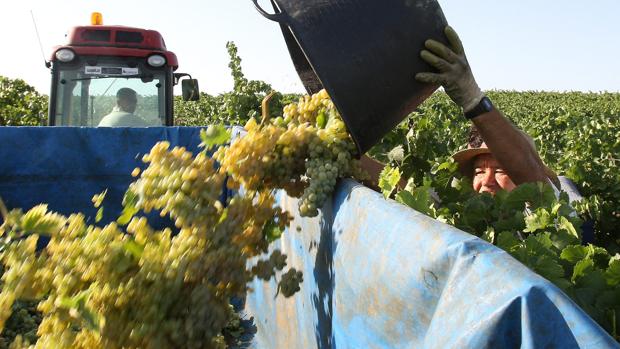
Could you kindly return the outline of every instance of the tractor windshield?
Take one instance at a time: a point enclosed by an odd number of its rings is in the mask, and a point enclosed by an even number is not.
[[[85,60],[71,64],[60,64],[55,67],[53,89],[55,94],[51,124],[59,126],[123,127],[134,127],[161,126],[166,124],[166,96],[168,72],[164,69],[156,69],[128,60],[98,58],[92,62]]]

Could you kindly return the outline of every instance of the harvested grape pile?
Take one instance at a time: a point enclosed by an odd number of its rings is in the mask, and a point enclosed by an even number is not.
[[[87,224],[83,214],[77,213],[66,217],[49,211],[44,203],[25,212],[2,210],[4,221],[0,229],[0,258],[5,269],[0,297],[0,328],[6,330],[16,302],[26,300],[34,303],[41,318],[34,344],[32,336],[17,336],[11,347],[60,348],[210,348],[226,347],[221,332],[230,319],[229,300],[234,296],[243,296],[248,290],[247,284],[255,278],[267,280],[279,276],[279,293],[288,298],[301,288],[302,274],[293,268],[286,268],[286,256],[276,249],[266,256],[270,243],[278,239],[289,224],[291,216],[276,205],[274,192],[282,188],[291,196],[300,197],[300,215],[314,216],[333,190],[338,177],[361,176],[360,164],[354,157],[355,147],[325,90],[286,107],[282,117],[270,120],[266,111],[268,99],[263,104],[263,119],[259,122],[252,118],[246,125],[247,134],[229,143],[230,134],[224,126],[212,126],[201,133],[203,150],[196,155],[180,147],[171,148],[167,142],[159,142],[143,158],[145,169],[136,169],[132,174],[136,179],[128,188],[123,203],[124,211],[117,221],[102,227]],[[178,233],[170,229],[154,230],[140,213],[154,211],[173,220]],[[37,250],[37,242],[41,236],[49,237],[49,243],[41,250]],[[222,191],[235,188],[235,194],[221,202]],[[100,206],[105,192],[92,198],[96,207]],[[209,150],[215,150],[213,158],[206,155]]]

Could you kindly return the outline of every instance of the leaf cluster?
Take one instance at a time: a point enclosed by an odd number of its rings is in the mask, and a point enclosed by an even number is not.
[[[0,76],[0,126],[36,126],[44,124],[47,118],[48,100],[47,96],[39,94],[34,88],[21,79],[11,79],[6,77]]]
[[[267,82],[247,79],[243,72],[237,46],[232,42],[228,42],[226,46],[230,59],[228,66],[230,69],[233,80],[233,90],[214,96],[202,92],[199,102],[185,102],[179,97],[175,97],[174,105],[176,124],[183,126],[201,126],[217,124],[238,125],[244,125],[251,118],[260,119],[261,111],[261,102],[273,89]],[[270,103],[270,118],[280,117],[284,106],[296,100],[300,96],[296,94],[283,94],[278,92],[273,97]]]

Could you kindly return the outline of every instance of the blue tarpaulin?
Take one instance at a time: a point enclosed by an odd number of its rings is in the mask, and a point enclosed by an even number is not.
[[[275,245],[288,255],[289,265],[304,272],[304,280],[301,291],[292,298],[274,297],[277,291],[276,282],[255,281],[251,286],[254,292],[247,297],[245,308],[248,317],[253,316],[256,330],[252,345],[256,348],[557,348],[620,348],[618,344],[584,312],[553,284],[533,272],[502,250],[476,237],[399,204],[351,180],[345,180],[339,184],[331,202],[323,208],[319,217],[311,218],[296,217],[290,228]],[[298,201],[281,194],[279,199],[282,206],[294,212]]]
[[[120,215],[122,198],[132,179],[131,173],[135,167],[146,167],[141,159],[157,141],[168,140],[172,146],[182,146],[192,151],[198,150],[200,128],[196,127],[107,128],[43,127],[0,127],[0,196],[9,208],[19,207],[26,210],[40,203],[48,203],[50,209],[65,215],[82,211],[92,224],[98,210],[93,205],[91,200],[93,196],[107,190],[101,224],[105,224],[116,219]],[[172,223],[152,213],[148,219],[157,229]]]
[[[503,251],[477,238],[389,200],[351,180],[340,182],[332,200],[315,219],[295,216],[290,229],[273,245],[289,255],[288,264],[304,272],[302,290],[292,298],[276,297],[276,282],[255,281],[245,301],[245,312],[252,317],[256,330],[249,346],[259,348],[541,348],[620,348],[615,341],[556,287],[521,264]],[[51,209],[62,213],[83,212],[93,219],[97,210],[91,204],[92,196],[108,188],[103,223],[114,219],[119,215],[122,195],[132,179],[130,173],[135,167],[143,165],[140,159],[157,141],[163,140],[195,150],[199,142],[199,128],[112,128],[0,127],[0,195],[10,208],[19,207],[27,209],[41,202],[49,203]],[[297,200],[280,193],[279,203],[296,213]]]

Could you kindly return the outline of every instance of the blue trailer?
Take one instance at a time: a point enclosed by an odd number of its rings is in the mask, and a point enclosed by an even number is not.
[[[318,217],[306,218],[295,216],[290,228],[271,248],[278,248],[288,255],[288,264],[304,272],[304,279],[300,292],[291,298],[276,297],[276,282],[255,281],[244,302],[246,318],[251,318],[256,329],[246,346],[257,348],[620,348],[617,342],[556,287],[521,264],[503,251],[475,237],[390,200],[352,180],[342,180]],[[122,196],[131,180],[131,170],[141,164],[141,158],[157,141],[166,140],[175,145],[197,149],[200,128],[188,127],[118,128],[36,127],[1,127],[0,135],[0,195],[9,208],[29,208],[44,201],[52,210],[65,214],[81,211],[94,222],[96,211],[91,202],[92,196],[107,189],[103,224],[115,219],[120,213]],[[279,204],[293,212],[297,212],[297,200],[279,192]],[[160,219],[157,224],[165,225],[170,223]]]

